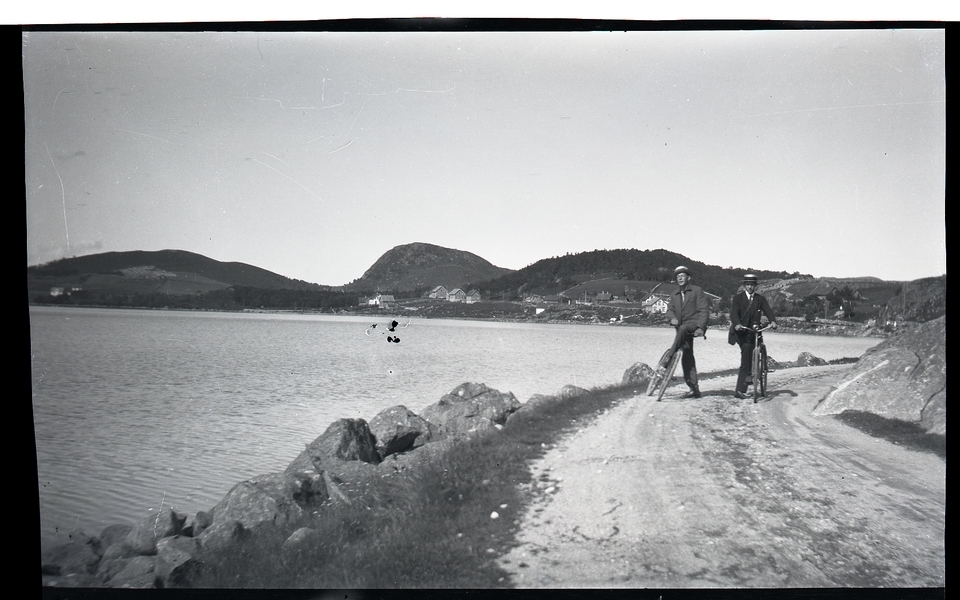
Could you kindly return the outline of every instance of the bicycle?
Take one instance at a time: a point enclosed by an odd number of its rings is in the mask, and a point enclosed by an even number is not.
[[[753,391],[754,403],[758,402],[759,398],[765,397],[768,380],[768,369],[766,348],[763,339],[762,332],[770,328],[769,324],[758,329],[744,327],[742,330],[746,330],[754,335],[754,348],[752,352],[751,363],[751,375]]]
[[[678,329],[675,339],[672,345],[662,356],[658,364],[658,368],[648,383],[647,393],[648,397],[657,394],[657,402],[661,401],[666,389],[669,385],[675,371],[682,358],[683,351],[681,347],[683,336],[682,332]]]

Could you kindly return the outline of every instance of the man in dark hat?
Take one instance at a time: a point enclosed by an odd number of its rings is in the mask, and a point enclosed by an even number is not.
[[[731,327],[729,342],[739,344],[741,352],[741,360],[734,396],[742,399],[747,398],[747,378],[751,372],[752,353],[755,346],[755,337],[748,330],[761,327],[761,318],[765,315],[770,322],[773,329],[778,327],[774,314],[766,298],[762,295],[756,292],[758,284],[758,277],[753,274],[745,274],[742,283],[742,289],[733,297],[730,315]]]
[[[679,348],[683,350],[681,361],[684,379],[691,391],[684,397],[699,398],[701,394],[698,385],[698,380],[693,348],[693,338],[703,336],[706,329],[709,316],[709,301],[699,286],[690,285],[691,276],[688,267],[680,266],[674,270],[674,276],[679,287],[670,297],[669,307],[666,315],[682,337]]]

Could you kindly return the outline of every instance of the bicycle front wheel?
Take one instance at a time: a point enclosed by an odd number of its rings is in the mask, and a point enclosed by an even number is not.
[[[661,401],[665,391],[669,384],[677,367],[681,360],[683,350],[677,350],[668,367],[664,375],[664,377],[657,396],[657,402]]]
[[[761,345],[759,349],[760,358],[760,362],[759,366],[761,375],[760,380],[760,396],[765,398],[767,390],[768,374],[767,355],[765,346]]]
[[[754,402],[756,403],[759,398],[763,396],[762,381],[763,374],[762,369],[762,354],[761,349],[758,347],[752,351],[751,372]]]

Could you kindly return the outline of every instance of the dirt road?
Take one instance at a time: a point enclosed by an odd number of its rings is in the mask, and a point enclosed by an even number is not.
[[[641,394],[624,401],[553,449],[534,466],[537,485],[529,491],[537,497],[521,521],[520,544],[499,560],[516,587],[939,587],[945,585],[945,461],[935,455],[907,449],[857,431],[832,418],[811,417],[810,412],[849,366],[794,368],[770,374],[771,397],[759,403],[732,397],[733,378],[704,381],[701,400],[681,399],[685,385],[669,389],[662,402]]]

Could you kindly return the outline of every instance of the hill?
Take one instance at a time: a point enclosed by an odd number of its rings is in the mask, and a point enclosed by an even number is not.
[[[81,291],[97,294],[128,295],[157,293],[171,295],[200,294],[235,286],[275,290],[325,290],[329,287],[288,278],[252,265],[236,262],[221,262],[195,253],[179,250],[111,252],[63,259],[42,265],[27,268],[28,290],[33,294],[50,294],[52,289],[61,288],[66,292]]]
[[[674,269],[679,265],[688,266],[693,276],[693,283],[702,287],[706,291],[723,298],[732,296],[737,290],[744,274],[750,272],[757,274],[763,280],[793,278],[813,278],[809,275],[792,274],[781,271],[770,271],[709,265],[663,249],[652,250],[618,249],[614,250],[598,250],[544,259],[493,280],[482,282],[478,287],[496,294],[557,294],[575,287],[591,279],[610,279],[611,292],[617,285],[616,280],[668,283],[672,281]]]
[[[946,314],[946,274],[938,277],[924,278],[909,282],[904,282],[896,294],[889,298],[878,315],[877,320],[878,324],[891,324],[900,321],[909,321],[923,323],[932,321]]]
[[[381,256],[361,277],[347,285],[344,289],[371,291],[379,290],[406,291],[429,289],[442,285],[448,289],[468,287],[475,282],[489,280],[513,272],[509,269],[498,267],[472,253],[419,242],[394,247]]]

